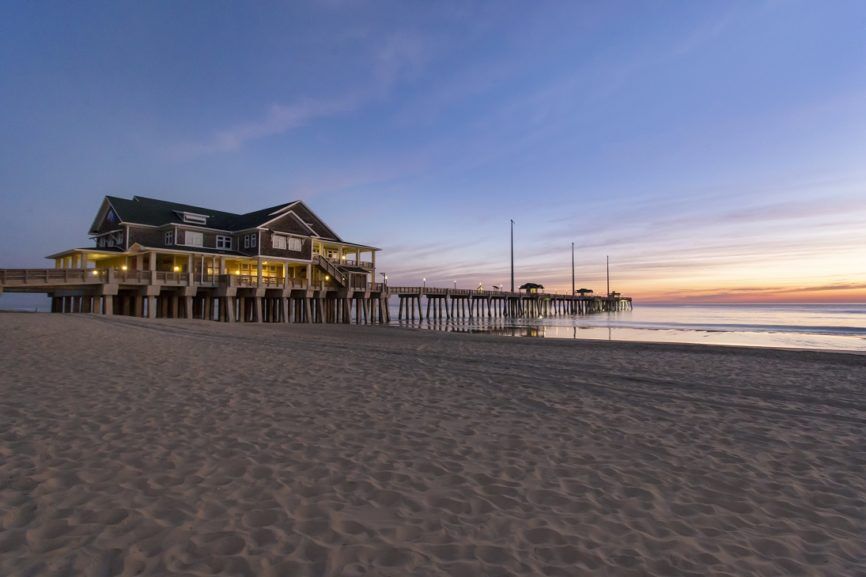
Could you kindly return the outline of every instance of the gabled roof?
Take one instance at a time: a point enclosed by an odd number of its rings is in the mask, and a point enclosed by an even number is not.
[[[91,231],[97,228],[109,207],[114,209],[121,222],[152,226],[162,226],[168,224],[188,224],[183,219],[183,213],[206,216],[206,224],[194,223],[198,226],[227,231],[239,231],[259,227],[287,213],[293,207],[301,208],[312,216],[316,222],[309,223],[298,218],[314,235],[325,239],[340,240],[338,236],[306,206],[300,200],[274,206],[244,214],[238,214],[185,204],[138,196],[128,199],[107,195]]]

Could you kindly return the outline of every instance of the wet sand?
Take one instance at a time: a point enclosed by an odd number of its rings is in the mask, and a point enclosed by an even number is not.
[[[864,575],[866,567],[866,361],[855,355],[699,346],[533,340],[372,327],[219,324],[199,321],[155,321],[82,315],[0,314],[0,575],[247,575],[278,576],[773,575]]]

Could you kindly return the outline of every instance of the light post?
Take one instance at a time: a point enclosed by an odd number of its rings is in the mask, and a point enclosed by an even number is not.
[[[387,282],[388,278],[386,273],[383,272],[379,274],[381,274],[383,278],[383,288],[387,289]]]
[[[609,263],[609,256],[606,256],[606,267],[607,289],[607,296],[610,297],[610,284]]]
[[[510,220],[511,226],[511,292],[514,293],[514,241],[513,236],[514,220],[512,219]]]
[[[426,278],[424,278],[422,279],[423,285],[423,290],[427,291],[426,290]]]
[[[453,281],[453,287],[455,291],[457,287],[457,281],[455,281],[457,280]]]

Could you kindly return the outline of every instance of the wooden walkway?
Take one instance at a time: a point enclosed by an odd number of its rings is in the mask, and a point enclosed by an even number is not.
[[[536,293],[437,288],[433,287],[387,287],[388,294],[399,297],[398,320],[414,320],[416,316],[420,320],[428,319],[499,318],[511,317],[518,318],[531,318],[590,314],[594,313],[631,310],[633,301],[630,297],[614,296],[606,297],[573,295],[550,293]],[[422,298],[427,306],[422,308]]]
[[[399,299],[398,320],[432,319],[531,318],[587,314],[632,309],[632,299],[616,295],[608,297],[420,287],[397,287],[370,282],[364,287],[346,287],[323,283],[310,285],[303,279],[233,275],[211,275],[153,271],[125,271],[110,269],[0,269],[0,292],[46,293],[51,298],[52,312],[75,313],[116,314],[149,318],[193,318],[231,322],[355,323],[359,324],[388,323],[391,319],[388,303],[392,296]]]

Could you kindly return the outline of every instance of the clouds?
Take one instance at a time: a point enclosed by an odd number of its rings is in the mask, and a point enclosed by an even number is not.
[[[330,100],[316,100],[307,98],[288,104],[276,104],[271,106],[265,116],[261,119],[236,125],[217,131],[212,137],[201,142],[186,143],[173,146],[170,155],[179,160],[212,153],[236,151],[248,143],[276,135],[281,135],[321,119],[348,113],[355,109],[359,104],[356,98],[346,97]]]
[[[209,137],[169,145],[169,156],[177,162],[211,154],[235,152],[256,141],[289,134],[293,131],[320,121],[347,115],[387,98],[399,83],[416,78],[423,70],[425,65],[434,57],[435,43],[432,38],[422,33],[409,30],[398,30],[371,41],[369,32],[348,34],[349,42],[357,43],[359,67],[367,72],[361,80],[347,86],[341,81],[333,80],[330,94],[315,98],[307,96],[284,103],[273,104],[259,118],[217,129]],[[251,117],[258,111],[248,111]]]

